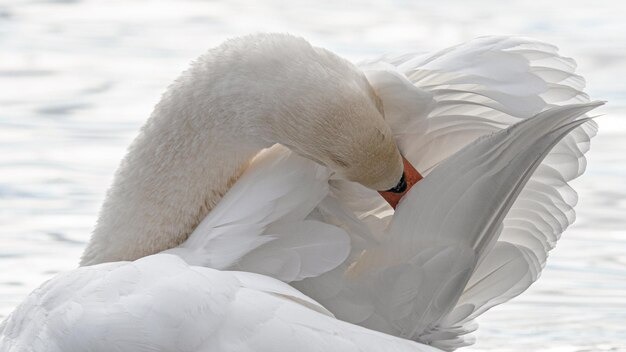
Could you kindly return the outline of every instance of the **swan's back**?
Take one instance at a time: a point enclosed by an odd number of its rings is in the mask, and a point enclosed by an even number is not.
[[[283,282],[253,273],[231,272],[190,266],[174,255],[158,254],[132,262],[121,262],[85,267],[63,274],[48,282],[30,296],[0,327],[0,351],[7,352],[33,351],[38,352],[101,352],[122,351],[145,352],[164,351],[199,352],[220,351],[227,352],[280,351],[378,351],[386,349],[397,351],[436,351],[432,348],[337,320],[326,309]]]

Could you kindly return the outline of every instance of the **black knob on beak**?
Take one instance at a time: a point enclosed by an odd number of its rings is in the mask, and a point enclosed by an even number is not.
[[[405,192],[407,188],[407,184],[404,173],[403,173],[401,178],[397,185],[394,187],[386,191],[387,192],[397,193],[401,193]]]

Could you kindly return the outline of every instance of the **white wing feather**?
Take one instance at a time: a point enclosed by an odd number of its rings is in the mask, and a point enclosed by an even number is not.
[[[165,252],[178,255],[190,264],[220,269],[238,270],[264,274],[288,282],[319,275],[336,267],[346,259],[350,250],[349,238],[345,231],[335,226],[306,218],[328,193],[328,179],[330,174],[327,169],[293,153],[278,145],[261,153],[219,203],[194,231],[186,242]]]

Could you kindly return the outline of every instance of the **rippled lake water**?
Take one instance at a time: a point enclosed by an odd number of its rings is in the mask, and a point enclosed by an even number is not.
[[[264,2],[228,1],[63,0],[55,1],[1,0],[0,5],[0,320],[31,290],[56,273],[75,267],[95,220],[98,207],[124,150],[159,98],[161,92],[193,58],[231,36],[260,31],[278,31],[299,34],[350,59],[357,60],[387,52],[430,51],[486,34],[516,34],[538,38],[558,45],[564,54],[578,59],[580,73],[587,78],[590,96],[610,102],[601,112],[599,135],[593,140],[586,174],[574,183],[580,197],[577,223],[567,230],[549,260],[542,278],[528,291],[512,301],[491,310],[479,320],[478,342],[471,350],[524,351],[626,351],[626,122],[626,8],[617,1],[423,1],[340,1],[318,2],[269,0]]]

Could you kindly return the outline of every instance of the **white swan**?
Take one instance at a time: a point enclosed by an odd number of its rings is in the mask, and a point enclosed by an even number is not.
[[[485,37],[429,56],[388,57],[359,66],[368,79],[344,61],[301,40],[281,35],[259,35],[228,42],[201,58],[169,90],[123,162],[103,209],[96,231],[83,258],[83,264],[135,258],[158,251],[165,251],[131,262],[115,262],[83,267],[56,277],[37,289],[0,326],[0,351],[430,351],[435,347],[450,350],[470,343],[474,317],[524,291],[540,275],[547,253],[574,218],[575,194],[566,183],[583,172],[590,138],[595,134],[595,123],[582,115],[602,103],[590,103],[582,91],[584,80],[573,73],[573,61],[559,56],[554,47],[523,38]],[[402,153],[426,176],[405,197],[395,213],[373,189],[387,189],[396,183],[401,172],[395,144],[389,142],[392,132]],[[247,162],[259,149],[278,141],[329,169],[276,145]],[[241,101],[232,93],[243,87],[254,94]]]

